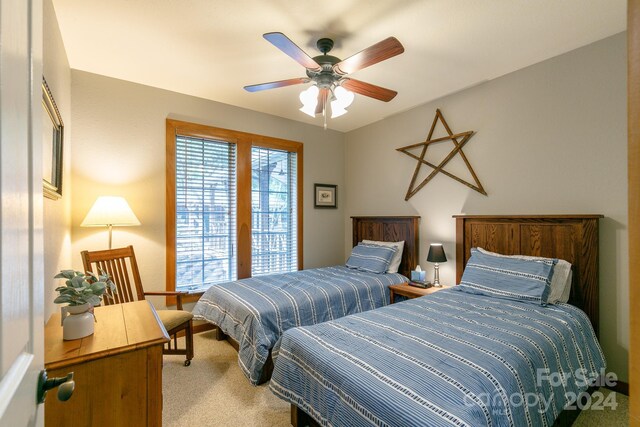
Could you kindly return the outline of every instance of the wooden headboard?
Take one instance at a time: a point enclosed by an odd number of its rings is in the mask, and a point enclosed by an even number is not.
[[[414,269],[418,263],[419,257],[419,216],[352,216],[353,236],[353,247],[363,240],[370,240],[392,242],[405,241],[401,264],[399,268],[399,273],[410,278],[410,271]]]
[[[573,279],[569,303],[582,309],[589,317],[596,333],[598,333],[599,317],[598,264],[598,220],[603,215],[525,215],[503,216],[481,215],[455,215],[456,221],[456,283],[459,283],[472,247],[481,247],[490,251],[508,255],[516,254],[564,259],[572,264]]]

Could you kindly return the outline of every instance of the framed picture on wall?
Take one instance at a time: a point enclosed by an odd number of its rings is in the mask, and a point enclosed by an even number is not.
[[[315,201],[314,208],[337,208],[337,185],[325,184],[314,184]]]
[[[48,85],[43,76],[42,85],[42,91],[43,95],[42,102],[43,107],[42,126],[43,172],[43,195],[48,198],[53,199],[58,199],[62,196],[63,144],[63,130],[64,128],[60,113]]]

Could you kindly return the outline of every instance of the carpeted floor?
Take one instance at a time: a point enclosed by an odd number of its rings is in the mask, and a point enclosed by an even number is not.
[[[249,384],[238,366],[237,353],[226,341],[216,341],[212,331],[194,335],[195,356],[189,367],[183,366],[184,356],[164,356],[163,379],[163,425],[167,427],[196,427],[269,426],[278,427],[290,425],[290,405],[273,395],[266,384],[256,387]]]
[[[583,410],[575,423],[574,421],[573,427],[620,427],[629,426],[629,401],[627,396],[617,393],[612,392],[606,389],[601,388],[597,391],[601,392],[604,399],[600,401],[600,397],[594,394],[592,402],[593,408]],[[609,394],[614,394],[610,399]],[[598,402],[602,402],[601,406]]]
[[[236,351],[225,341],[216,341],[212,331],[194,335],[195,356],[190,367],[183,367],[184,356],[164,356],[163,383],[163,425],[169,427],[180,427],[209,426],[222,427],[249,426],[282,427],[290,425],[290,406],[273,395],[266,385],[252,387],[238,368]],[[615,398],[617,405],[615,410],[610,409],[582,411],[573,427],[628,426],[628,397],[616,393]],[[601,389],[607,395],[609,391]]]

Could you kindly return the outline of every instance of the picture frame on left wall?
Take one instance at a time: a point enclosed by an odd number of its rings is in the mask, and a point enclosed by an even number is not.
[[[42,78],[42,97],[43,113],[42,122],[43,178],[43,196],[55,200],[62,198],[63,151],[64,133],[64,125],[59,111],[50,89],[44,77]]]
[[[315,201],[314,206],[316,208],[330,208],[337,209],[337,185],[325,184],[314,184],[314,191],[315,195],[314,200]]]

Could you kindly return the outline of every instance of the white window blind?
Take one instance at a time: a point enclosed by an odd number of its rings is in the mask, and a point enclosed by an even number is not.
[[[234,248],[236,240],[236,149],[235,144],[219,141],[192,137],[176,136],[176,290],[189,290],[205,288],[214,283],[236,280],[237,275],[236,260]]]
[[[289,272],[297,270],[298,261],[297,256],[297,158],[296,153],[254,146],[252,152],[252,276]]]

